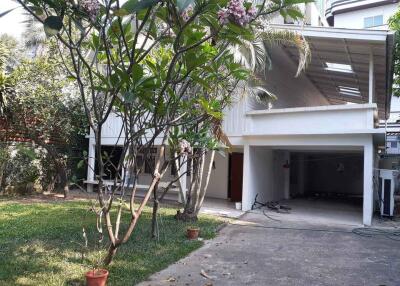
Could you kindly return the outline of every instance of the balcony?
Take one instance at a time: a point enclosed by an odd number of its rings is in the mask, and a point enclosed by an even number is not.
[[[376,104],[350,104],[348,105],[337,105],[309,107],[290,108],[252,111],[246,113],[244,136],[284,135],[302,135],[325,134],[361,134],[382,133],[376,128],[378,121],[377,112],[377,108]]]

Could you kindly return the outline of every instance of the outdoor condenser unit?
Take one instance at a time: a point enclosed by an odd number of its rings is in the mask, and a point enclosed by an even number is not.
[[[394,210],[394,203],[395,181],[395,176],[398,172],[393,170],[379,169],[379,183],[378,196],[381,216],[393,216]]]

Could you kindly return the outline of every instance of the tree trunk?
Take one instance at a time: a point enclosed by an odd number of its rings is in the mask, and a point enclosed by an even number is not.
[[[204,199],[209,183],[210,178],[212,171],[212,167],[215,155],[215,151],[212,149],[210,159],[206,171],[204,167],[206,159],[204,150],[203,149],[200,157],[193,161],[193,178],[190,186],[192,195],[187,197],[187,201],[185,204],[183,212],[178,211],[175,217],[177,220],[188,221],[196,221],[198,215],[203,203]],[[203,185],[203,176],[205,176],[205,181]],[[204,174],[205,170],[207,174]]]
[[[211,174],[212,172],[212,168],[215,156],[215,150],[212,150],[211,152],[209,165],[207,170],[205,183],[203,187],[200,192],[200,198],[196,205],[195,212],[196,216],[197,216],[202,206],[209,183]]]
[[[158,183],[157,183],[154,188],[153,193],[153,197],[154,197],[153,201],[152,220],[152,226],[151,237],[154,238],[158,238],[158,230],[157,219],[157,215],[159,207],[159,201],[157,195]]]
[[[68,176],[66,168],[64,164],[63,164],[57,168],[58,170],[58,174],[60,178],[60,187],[62,188],[64,196],[64,200],[65,199],[69,196],[69,183]]]
[[[158,239],[158,230],[157,217],[159,206],[159,202],[157,198],[155,198],[154,201],[153,205],[152,220],[152,232],[151,236],[153,239],[156,238]]]
[[[186,202],[185,201],[183,212],[178,211],[175,217],[177,220],[188,221],[197,221],[196,207],[197,203],[200,198],[200,192],[202,184],[202,177],[204,168],[204,164],[205,158],[204,149],[199,149],[196,155],[192,161],[192,176],[189,191],[187,195]]]
[[[5,172],[6,162],[0,164],[0,193],[1,195],[4,191],[5,185],[5,178],[4,174]]]
[[[118,247],[117,247],[112,244],[111,244],[108,250],[107,256],[106,256],[104,260],[104,264],[107,266],[111,263],[113,259],[116,254]]]

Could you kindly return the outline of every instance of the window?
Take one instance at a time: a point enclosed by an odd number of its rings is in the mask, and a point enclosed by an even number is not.
[[[148,153],[147,157],[145,161],[145,173],[148,174],[152,174],[155,167],[155,155],[157,152],[157,148],[150,148],[149,152]]]
[[[106,180],[113,180],[116,178],[121,178],[121,174],[119,171],[117,174],[117,168],[120,158],[121,160],[122,152],[123,152],[122,147],[112,146],[103,145],[101,148],[102,157],[104,165],[104,170],[103,179]],[[95,164],[95,171],[96,177],[99,173],[98,166],[99,165]]]
[[[176,165],[175,161],[171,161],[171,176],[177,176],[177,172]],[[181,162],[180,158],[178,158],[178,166],[180,166]]]
[[[376,15],[378,16],[369,17],[365,17],[364,20],[364,28],[367,28],[379,26],[383,25],[383,15]]]
[[[397,141],[391,141],[390,144],[391,148],[397,148]]]
[[[358,87],[342,86],[338,86],[339,88],[339,93],[343,95],[352,96],[361,96],[361,95],[360,91]]]
[[[326,65],[325,69],[329,71],[332,71],[346,73],[353,73],[353,69],[352,69],[351,65],[339,63],[325,62]]]
[[[141,168],[140,173],[152,174],[153,171],[155,166],[155,155],[157,152],[157,148],[150,148],[146,156],[145,155],[144,153],[137,154],[136,158],[137,160],[137,167],[140,168]],[[143,168],[143,164],[144,166],[144,171]]]

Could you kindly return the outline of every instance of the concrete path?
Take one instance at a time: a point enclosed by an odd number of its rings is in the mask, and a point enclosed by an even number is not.
[[[351,233],[351,227],[330,225],[312,224],[301,222],[279,222],[269,219],[261,214],[247,214],[221,230],[217,238],[206,242],[205,246],[164,270],[150,277],[148,281],[140,284],[141,286],[160,285],[164,286],[181,285],[201,286],[208,285],[261,285],[286,286],[297,285],[302,286],[331,285],[355,286],[372,285],[400,286],[400,241],[396,241],[383,237],[364,237]]]

